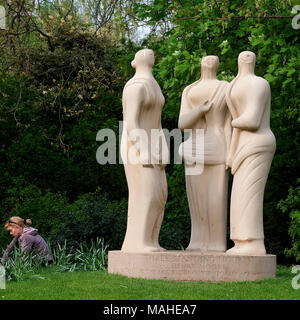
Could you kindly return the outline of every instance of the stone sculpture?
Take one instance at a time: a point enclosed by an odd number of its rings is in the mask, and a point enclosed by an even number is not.
[[[227,165],[231,167],[231,171],[234,176],[231,195],[230,218],[230,237],[234,242],[234,247],[228,250],[226,254],[245,254],[262,255],[266,254],[264,243],[263,220],[263,203],[264,191],[267,178],[276,146],[275,138],[270,128],[270,103],[271,99],[270,86],[266,80],[255,75],[254,72],[256,57],[254,53],[249,51],[240,52],[238,59],[238,73],[235,79],[231,82],[226,95],[226,100],[233,119],[232,123],[233,131],[229,155],[228,154]]]
[[[224,252],[226,248],[227,193],[228,177],[228,172],[226,169],[226,159],[229,148],[231,135],[231,116],[226,104],[225,94],[229,82],[223,81],[219,81],[216,77],[219,61],[218,56],[205,56],[201,62],[201,78],[184,89],[182,96],[181,108],[178,125],[181,130],[188,129],[192,129],[191,135],[180,147],[179,152],[185,161],[186,179],[186,187],[191,218],[191,238],[187,250],[220,251]],[[188,167],[193,167],[197,161],[202,162],[203,167],[203,171],[198,174],[187,174]],[[199,143],[195,143],[197,133],[197,129],[204,129],[204,147]]]
[[[127,229],[121,252],[143,252],[162,251],[158,241],[161,224],[163,219],[165,203],[167,198],[167,182],[164,167],[168,160],[168,152],[165,139],[162,133],[161,120],[161,112],[165,101],[163,95],[159,86],[152,74],[152,67],[154,63],[154,54],[152,50],[146,49],[137,52],[131,66],[136,70],[134,77],[129,80],[126,84],[123,91],[123,117],[124,123],[121,144],[121,154],[124,165],[129,192]],[[153,133],[154,131],[161,139],[159,144],[154,138]]]
[[[131,65],[136,69],[136,74],[126,85],[123,92],[123,113],[124,121],[121,145],[121,153],[129,189],[128,221],[125,239],[121,250],[108,251],[108,273],[148,279],[164,279],[184,281],[250,281],[276,276],[276,255],[265,254],[263,235],[262,210],[264,189],[275,148],[275,138],[269,127],[270,113],[270,88],[265,80],[254,75],[255,55],[251,52],[242,52],[238,58],[239,70],[237,77],[229,84],[225,81],[217,81],[218,56],[207,56],[201,60],[201,79],[183,90],[178,127],[183,130],[190,129],[190,137],[180,145],[179,152],[185,163],[186,185],[191,216],[192,228],[191,238],[187,250],[164,250],[159,246],[158,238],[167,196],[167,187],[164,167],[168,159],[168,151],[161,127],[161,111],[164,104],[164,99],[160,89],[152,74],[155,54],[149,49],[137,52]],[[231,238],[236,245],[226,252],[226,219],[227,173],[229,166],[234,176],[231,199]]]

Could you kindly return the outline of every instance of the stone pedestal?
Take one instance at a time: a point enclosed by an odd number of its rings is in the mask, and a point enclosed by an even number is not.
[[[130,253],[118,251],[109,251],[108,256],[108,272],[112,274],[121,274],[129,277],[151,279],[159,279],[183,281],[205,281],[214,282],[237,281],[251,281],[266,278],[276,277],[276,255],[255,256],[251,255],[228,255],[224,253],[215,252],[185,251],[171,251],[144,253]]]

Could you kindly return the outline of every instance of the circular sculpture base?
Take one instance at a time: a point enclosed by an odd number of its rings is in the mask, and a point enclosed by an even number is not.
[[[151,279],[159,279],[183,281],[207,281],[214,282],[237,281],[251,281],[265,278],[276,277],[276,255],[270,255],[258,256],[252,255],[229,255],[224,253],[214,252],[186,251],[171,251],[140,253],[132,253],[117,251],[108,251],[108,273],[125,275],[129,277]]]

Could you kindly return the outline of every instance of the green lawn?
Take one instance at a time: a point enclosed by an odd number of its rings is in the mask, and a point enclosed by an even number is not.
[[[19,300],[24,299],[29,300],[40,299],[44,300],[51,299],[56,299],[60,300],[67,299],[83,299],[87,300],[94,299],[100,300],[113,299],[119,300],[126,299],[144,300],[185,299],[199,300],[204,299],[212,300],[227,299],[231,300],[246,299],[293,299],[300,300],[300,290],[293,289],[291,284],[292,278],[296,275],[291,273],[291,268],[278,266],[277,271],[277,277],[273,279],[268,279],[251,282],[214,283],[194,282],[179,282],[160,280],[154,280],[134,279],[123,276],[109,274],[105,271],[62,273],[57,273],[54,267],[42,270],[39,274],[43,279],[34,278],[18,282],[7,282],[5,290],[0,290],[0,296],[2,300]]]

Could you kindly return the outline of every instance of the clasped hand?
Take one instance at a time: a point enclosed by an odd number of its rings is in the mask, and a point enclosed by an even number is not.
[[[214,102],[207,100],[199,106],[198,107],[199,111],[203,113],[205,113],[209,111],[213,105]]]

